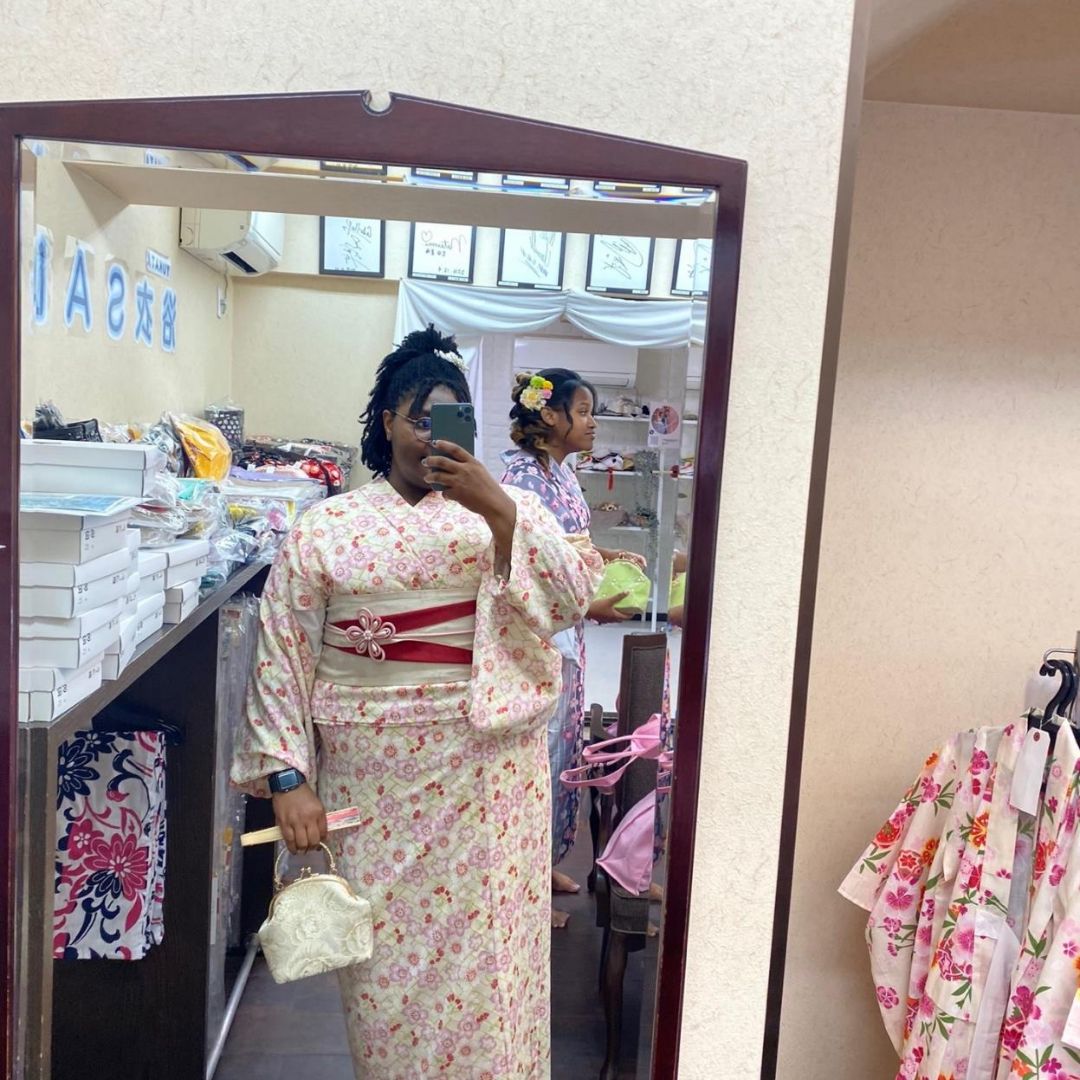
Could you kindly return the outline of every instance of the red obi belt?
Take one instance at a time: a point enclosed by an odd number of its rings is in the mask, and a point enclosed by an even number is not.
[[[401,640],[405,635],[475,615],[477,601],[473,600],[401,612],[385,618],[376,615],[366,608],[360,610],[355,620],[327,624],[329,647],[366,657],[376,662],[395,661],[435,664],[472,665],[472,649],[421,639]]]

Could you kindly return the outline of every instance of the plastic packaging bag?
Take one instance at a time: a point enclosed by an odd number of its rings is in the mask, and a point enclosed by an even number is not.
[[[186,414],[169,414],[168,419],[182,444],[191,475],[198,478],[219,481],[226,479],[232,464],[232,452],[223,433],[211,423]]]
[[[182,445],[168,418],[164,417],[160,421],[148,428],[143,434],[140,441],[157,447],[166,454],[168,471],[175,476],[183,475],[184,468],[184,453]]]
[[[651,590],[649,579],[636,564],[625,560],[616,559],[606,564],[603,577],[595,595],[597,599],[605,599],[625,592],[627,595],[617,606],[618,611],[635,614],[643,614],[647,606]]]
[[[176,477],[164,471],[156,476],[153,487],[141,504],[132,511],[131,524],[140,529],[142,546],[155,547],[173,543],[187,529],[187,516],[179,499],[179,483]]]

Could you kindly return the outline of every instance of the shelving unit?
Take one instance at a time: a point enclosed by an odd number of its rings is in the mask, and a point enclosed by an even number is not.
[[[654,628],[666,605],[668,560],[672,543],[677,544],[674,528],[682,499],[692,491],[694,476],[672,475],[672,468],[681,464],[682,453],[691,446],[700,420],[694,418],[681,421],[685,437],[680,439],[681,447],[668,446],[657,449],[658,465],[647,478],[639,469],[620,471],[587,468],[579,470],[577,474],[590,506],[609,500],[622,504],[625,510],[633,513],[636,508],[628,496],[625,480],[632,479],[637,484],[655,484],[655,490],[643,498],[640,489],[635,500],[654,514],[656,524],[652,527],[595,524],[593,531],[598,543],[607,547],[633,544],[635,550],[647,557],[652,583],[650,609],[647,615]],[[600,433],[597,444],[602,450],[633,454],[650,450],[646,437],[651,418],[646,414],[625,416],[600,413],[595,416]],[[599,482],[589,477],[602,477]]]
[[[19,979],[26,995],[20,1043],[26,1080],[73,1080],[86,1077],[152,1077],[156,1080],[203,1080],[209,1046],[218,1033],[208,1033],[209,947],[213,915],[211,895],[214,799],[218,731],[217,700],[219,609],[240,591],[260,592],[268,568],[254,565],[240,571],[207,597],[183,623],[165,628],[146,642],[121,676],[51,722],[20,724],[18,795],[22,844],[20,876]],[[52,924],[56,846],[57,754],[62,743],[77,731],[89,729],[98,713],[121,696],[129,704],[160,715],[183,730],[183,744],[169,748],[167,758],[167,868],[164,907],[165,939],[142,960],[126,963],[113,960],[53,961]]]
[[[651,419],[647,416],[625,416],[601,414],[595,414],[596,421],[611,422],[638,423],[644,422],[646,423]],[[694,426],[698,424],[698,419],[683,419],[681,423],[685,426]]]

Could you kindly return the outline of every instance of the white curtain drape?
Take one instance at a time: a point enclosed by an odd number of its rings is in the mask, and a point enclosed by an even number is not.
[[[664,348],[702,342],[706,307],[703,301],[679,300],[621,300],[573,290],[550,292],[455,285],[404,279],[400,280],[394,341],[398,342],[408,333],[432,323],[440,330],[473,337],[494,333],[522,334],[539,331],[565,315],[568,321],[590,336],[613,344],[648,349]]]

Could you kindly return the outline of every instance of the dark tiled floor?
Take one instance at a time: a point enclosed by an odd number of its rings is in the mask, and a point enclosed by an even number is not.
[[[259,960],[252,974],[214,1080],[354,1080],[335,976],[325,976],[278,987]],[[597,1076],[604,1057],[605,1023],[597,987],[602,932],[596,927],[594,902],[583,887],[592,853],[587,823],[583,822],[576,848],[561,868],[583,884],[580,895],[556,897],[556,905],[572,914],[568,928],[552,931],[552,1077],[586,1080]],[[653,938],[644,951],[630,955],[625,985],[622,1076],[630,1080],[648,1077],[657,947]]]

